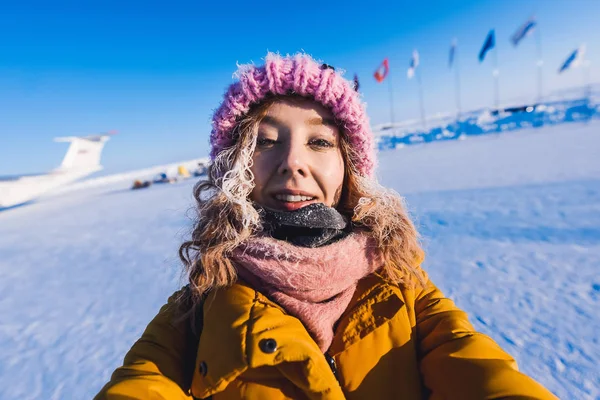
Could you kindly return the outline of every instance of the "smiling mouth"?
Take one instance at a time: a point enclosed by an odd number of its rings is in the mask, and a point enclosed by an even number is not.
[[[310,196],[298,195],[282,194],[278,194],[274,196],[277,200],[285,202],[294,203],[310,201],[315,199],[315,197]]]
[[[275,208],[286,211],[294,211],[304,207],[315,202],[316,197],[305,194],[280,193],[272,195],[274,200],[276,204],[274,204]]]

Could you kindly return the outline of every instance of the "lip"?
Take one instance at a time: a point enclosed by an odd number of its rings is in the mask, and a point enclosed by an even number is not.
[[[316,198],[317,196],[307,192],[299,190],[287,189],[283,189],[281,190],[275,191],[270,194],[273,201],[277,209],[281,209],[287,211],[293,211],[304,207],[310,204],[317,202]],[[314,198],[312,200],[297,202],[287,202],[279,200],[275,197],[278,195],[293,195],[310,197]]]
[[[283,195],[298,195],[308,197],[318,197],[310,193],[304,191],[289,189],[283,189],[281,190],[273,191],[270,196]]]

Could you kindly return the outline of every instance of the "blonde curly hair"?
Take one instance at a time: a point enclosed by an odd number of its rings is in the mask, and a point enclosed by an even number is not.
[[[272,104],[283,99],[289,100],[306,99],[297,95],[279,95],[268,97],[251,109],[238,123],[233,132],[235,144],[219,153],[209,167],[207,180],[198,182],[194,188],[194,197],[197,203],[197,217],[190,240],[186,241],[180,246],[179,255],[185,267],[193,299],[197,302],[210,290],[230,285],[235,282],[237,275],[229,256],[244,240],[262,230],[261,219],[248,197],[253,189],[252,159],[257,139],[258,126]],[[424,254],[419,242],[419,235],[406,210],[404,199],[395,191],[383,187],[373,179],[360,176],[351,161],[353,149],[349,144],[346,136],[340,127],[341,134],[340,146],[345,165],[345,178],[337,209],[342,213],[350,216],[355,227],[362,230],[375,239],[385,262],[381,272],[385,277],[399,285],[410,287],[425,285],[425,278],[420,266]]]

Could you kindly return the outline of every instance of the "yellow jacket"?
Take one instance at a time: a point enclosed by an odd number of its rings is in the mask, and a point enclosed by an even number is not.
[[[489,337],[475,331],[465,315],[430,282],[424,289],[413,290],[401,288],[374,274],[361,281],[351,302],[335,328],[335,336],[327,354],[323,355],[300,321],[258,292],[241,282],[225,289],[216,290],[206,298],[203,308],[203,325],[199,341],[192,331],[190,321],[180,317],[183,311],[172,296],[125,357],[124,364],[114,372],[110,381],[97,395],[96,399],[190,399],[194,398],[231,399],[461,399],[553,399],[557,398],[532,379],[518,371],[515,361]]]

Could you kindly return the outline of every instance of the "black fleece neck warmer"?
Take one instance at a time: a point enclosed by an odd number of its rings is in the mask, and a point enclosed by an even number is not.
[[[351,224],[349,218],[343,215],[333,208],[328,207],[321,203],[314,203],[294,211],[279,211],[268,209],[255,205],[262,218],[264,228],[273,238],[287,241],[297,246],[314,248],[323,246],[332,243],[345,237],[351,232]]]

